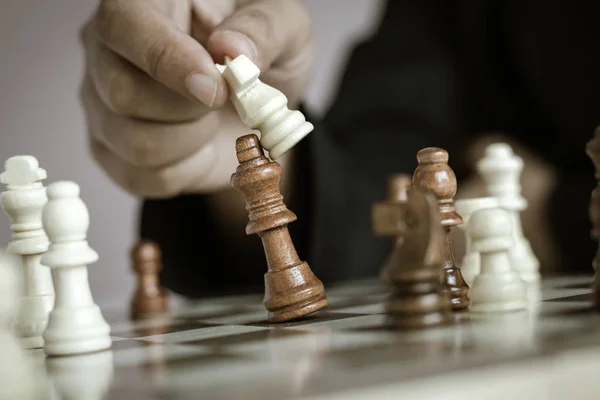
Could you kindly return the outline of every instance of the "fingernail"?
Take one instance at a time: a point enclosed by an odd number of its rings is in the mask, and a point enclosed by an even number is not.
[[[239,32],[233,31],[223,31],[218,33],[221,35],[222,39],[230,43],[239,53],[244,55],[250,58],[255,63],[258,55],[256,44],[247,36]]]
[[[192,95],[211,108],[213,106],[217,93],[218,85],[212,78],[206,75],[198,73],[192,73],[187,77],[186,84],[187,89]]]

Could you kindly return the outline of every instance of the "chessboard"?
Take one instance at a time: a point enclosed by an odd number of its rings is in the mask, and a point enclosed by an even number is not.
[[[383,302],[389,293],[378,280],[355,282],[327,288],[329,307],[299,321],[269,324],[261,296],[220,297],[191,302],[171,296],[170,315],[134,321],[129,319],[126,308],[102,306],[105,317],[111,326],[112,348],[107,351],[71,357],[49,357],[41,350],[29,350],[28,354],[45,373],[49,392],[57,399],[303,399],[507,399],[597,399],[600,383],[595,376],[600,357],[600,315],[593,311],[589,276],[555,276],[542,279],[540,299],[526,311],[506,313],[456,313],[457,320],[449,325],[417,330],[392,330],[384,328]]]

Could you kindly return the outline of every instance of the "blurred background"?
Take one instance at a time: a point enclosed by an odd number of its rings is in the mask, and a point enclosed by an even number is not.
[[[91,245],[100,255],[100,261],[89,268],[90,281],[94,297],[100,304],[116,297],[122,299],[133,291],[134,278],[130,271],[128,256],[137,234],[138,199],[130,196],[110,181],[94,163],[87,151],[83,113],[78,98],[78,91],[83,69],[83,53],[78,41],[79,28],[94,10],[97,0],[9,0],[0,2],[0,158],[2,169],[5,159],[15,155],[34,155],[48,174],[46,184],[59,180],[73,180],[80,185],[83,199],[89,208],[91,223],[88,239]],[[306,97],[306,105],[313,113],[321,114],[328,106],[349,52],[354,43],[370,33],[377,27],[383,0],[302,0],[312,15],[318,50],[318,67]],[[4,248],[11,240],[10,221],[4,213],[0,213],[0,247]]]

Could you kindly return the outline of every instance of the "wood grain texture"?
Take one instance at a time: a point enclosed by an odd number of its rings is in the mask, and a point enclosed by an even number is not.
[[[449,156],[446,150],[434,147],[421,149],[417,154],[418,165],[414,172],[412,179],[412,187],[422,189],[432,193],[436,197],[438,207],[441,217],[441,224],[446,234],[446,258],[441,280],[450,292],[454,310],[463,310],[469,307],[470,301],[468,294],[469,288],[462,276],[460,269],[456,266],[452,249],[451,228],[463,223],[462,217],[456,211],[454,205],[454,199],[457,189],[457,183],[455,174],[448,164]]]
[[[265,294],[264,303],[269,313],[268,319],[272,322],[281,322],[300,318],[324,308],[327,304],[323,284],[313,273],[308,264],[299,258],[286,225],[296,220],[296,215],[286,207],[280,192],[280,182],[283,171],[281,165],[266,158],[257,136],[252,134],[238,138],[236,142],[236,153],[240,164],[231,179],[231,186],[245,199],[249,216],[249,221],[246,227],[246,234],[258,234],[262,240],[267,262],[268,270],[265,276]]]

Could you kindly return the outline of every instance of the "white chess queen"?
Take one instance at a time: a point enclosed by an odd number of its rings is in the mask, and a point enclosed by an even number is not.
[[[98,260],[98,255],[87,243],[87,231],[89,227],[89,211],[79,196],[80,190],[76,182],[62,181],[51,184],[47,189],[48,202],[44,208],[42,216],[43,226],[51,242],[50,249],[42,256],[42,263],[55,271],[55,287],[56,295],[55,306],[50,315],[48,325],[44,335],[44,351],[50,355],[71,355],[104,350],[111,347],[110,328],[102,315],[100,308],[94,303],[88,280],[87,265]]]

